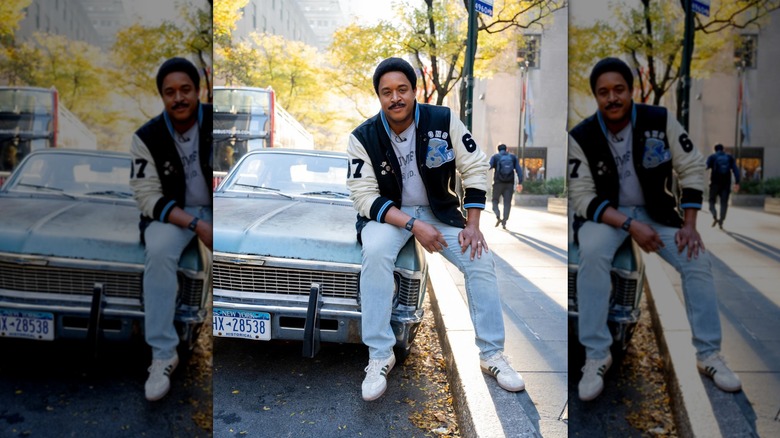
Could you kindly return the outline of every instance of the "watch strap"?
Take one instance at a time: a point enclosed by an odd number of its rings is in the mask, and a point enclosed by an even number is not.
[[[199,219],[198,217],[194,217],[192,221],[188,224],[188,229],[194,232],[196,229]]]
[[[405,228],[405,229],[411,232],[413,228],[413,225],[416,219],[417,218],[413,217],[406,223]]]
[[[630,227],[631,224],[633,219],[630,217],[628,217],[625,222],[621,225],[621,228],[626,231],[629,231]]]

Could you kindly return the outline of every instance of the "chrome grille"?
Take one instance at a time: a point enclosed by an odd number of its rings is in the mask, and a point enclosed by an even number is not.
[[[17,291],[55,293],[77,295],[92,295],[94,283],[103,283],[106,296],[132,298],[139,298],[142,290],[142,273],[106,271],[46,266],[23,265],[5,262],[0,262],[0,288]]]
[[[399,304],[407,306],[417,307],[420,290],[420,279],[411,279],[401,276],[397,273],[395,273],[395,278],[398,285],[399,292],[398,293],[398,300]]]
[[[227,262],[215,261],[213,265],[213,288],[235,291],[295,295],[309,295],[311,283],[318,283],[322,285],[323,296],[331,297],[357,299],[358,294],[359,274],[355,273],[298,269],[251,265],[241,265]]]
[[[635,304],[638,285],[636,280],[623,278],[613,272],[612,275],[612,281],[614,293],[614,303],[617,305],[634,308]]]
[[[185,276],[180,273],[179,276],[179,283],[181,290],[181,304],[200,308],[204,286],[203,280],[190,278]]]

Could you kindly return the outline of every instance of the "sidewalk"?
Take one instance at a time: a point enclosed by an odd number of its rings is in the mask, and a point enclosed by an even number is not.
[[[720,392],[709,379],[701,377],[685,382],[678,376],[682,398],[687,409],[695,411],[705,397],[709,399],[709,406],[722,436],[780,436],[780,422],[778,418],[780,406],[780,216],[765,213],[759,209],[731,207],[723,230],[711,226],[711,215],[705,209],[699,213],[697,226],[712,260],[723,334],[722,351],[731,368],[738,374],[743,383],[743,391],[735,394]],[[684,316],[680,276],[669,265],[662,263],[660,271],[667,277],[654,279],[648,274],[648,279],[653,296],[657,297],[672,288],[676,292],[658,313],[672,311]],[[672,352],[673,367],[695,376],[695,365],[692,358],[677,356]],[[670,325],[678,325],[680,329],[687,329],[687,321],[681,315],[682,321],[667,320],[662,330],[667,331]],[[693,431],[697,429],[697,422],[710,420],[692,414],[690,420]],[[699,431],[714,425],[699,424]],[[689,331],[687,338],[679,341],[690,343]]]
[[[513,206],[506,230],[495,226],[495,217],[489,209],[482,213],[480,226],[495,260],[503,309],[503,316],[506,332],[505,352],[526,381],[526,391],[512,394],[501,389],[492,378],[482,375],[479,368],[478,353],[473,341],[474,336],[467,310],[463,276],[456,268],[437,255],[429,256],[435,311],[440,314],[437,324],[450,361],[449,368],[453,380],[452,388],[461,423],[463,436],[506,437],[530,436],[565,437],[569,434],[566,423],[567,387],[568,379],[566,307],[567,293],[567,216],[550,214],[542,208],[522,208]]]

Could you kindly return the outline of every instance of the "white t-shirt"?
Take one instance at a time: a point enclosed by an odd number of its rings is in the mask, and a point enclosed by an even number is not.
[[[616,134],[607,131],[607,140],[616,163],[619,177],[620,190],[619,191],[619,206],[645,206],[645,200],[643,194],[635,169],[632,154],[632,127],[630,123],[626,127]]]
[[[206,184],[200,164],[199,153],[199,125],[196,123],[182,135],[174,130],[174,141],[178,152],[181,158],[185,176],[186,191],[185,198],[185,206],[189,207],[204,206],[212,205],[212,201],[209,190]]]
[[[429,205],[426,190],[417,166],[416,153],[416,128],[414,122],[404,131],[398,135],[392,132],[390,136],[393,148],[398,158],[401,171],[403,188],[402,191],[402,206],[425,206]]]

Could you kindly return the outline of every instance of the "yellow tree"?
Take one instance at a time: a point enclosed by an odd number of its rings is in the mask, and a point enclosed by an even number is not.
[[[31,4],[32,0],[3,0],[0,4],[0,38],[6,39],[8,37],[12,37],[14,34],[19,22],[25,17],[24,9]]]
[[[204,84],[201,86],[208,91],[208,102],[212,101],[211,89],[213,76],[212,69],[213,35],[212,7],[202,8],[189,1],[179,5],[179,13],[184,19],[186,25],[182,30],[184,40],[183,42],[186,52],[194,55],[196,60],[196,64],[204,73]]]
[[[116,35],[116,40],[111,52],[113,64],[117,66],[113,84],[120,94],[134,101],[143,118],[152,118],[159,109],[157,102],[149,103],[159,95],[156,86],[156,72],[163,61],[171,57],[180,56],[187,51],[183,44],[185,36],[172,22],[165,22],[153,27],[134,24],[119,31]]]

